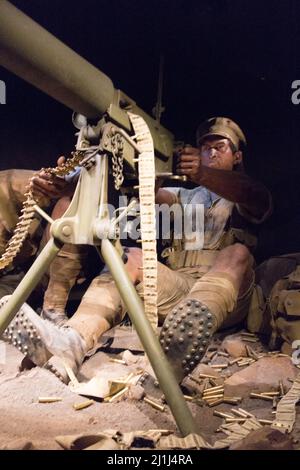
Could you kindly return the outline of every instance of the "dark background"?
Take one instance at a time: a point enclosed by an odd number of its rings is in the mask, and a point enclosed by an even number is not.
[[[247,0],[148,0],[87,0],[80,2],[65,0],[12,0],[14,4],[110,77],[116,88],[120,88],[150,114],[156,100],[159,56],[164,53],[165,63],[163,104],[167,107],[161,122],[180,140],[193,144],[196,126],[205,118],[217,115],[229,116],[238,122],[246,134],[249,145],[245,156],[247,170],[265,183],[273,193],[275,205],[274,213],[263,229],[258,250],[259,261],[274,254],[300,251],[300,167],[299,140],[300,106],[293,105],[291,83],[300,78],[298,55],[300,49],[299,34],[300,2],[296,0],[251,1]],[[0,141],[0,168],[37,168],[55,163],[58,155],[69,154],[75,144],[74,131],[71,121],[71,111],[0,67],[0,79],[6,82],[7,104],[0,107],[1,136]]]

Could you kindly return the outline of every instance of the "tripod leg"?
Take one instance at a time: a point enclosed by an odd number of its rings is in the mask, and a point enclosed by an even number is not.
[[[22,305],[25,302],[32,291],[36,286],[61,248],[63,244],[53,238],[51,238],[48,242],[22,280],[6,304],[5,304],[0,313],[0,338],[3,333]]]
[[[145,315],[142,302],[129,278],[121,258],[112,243],[107,239],[103,239],[101,245],[101,255],[109,268],[118,288],[122,298],[128,310],[129,315],[135,327],[141,342],[149,359],[156,376],[179,429],[183,436],[193,433],[197,433],[197,426],[189,409],[169,363],[151,326],[150,323]]]

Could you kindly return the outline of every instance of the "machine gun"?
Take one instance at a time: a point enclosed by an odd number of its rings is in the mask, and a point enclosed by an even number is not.
[[[127,309],[181,433],[187,435],[198,430],[175,378],[172,369],[144,312],[144,307],[127,274],[118,249],[117,219],[110,219],[106,206],[108,195],[108,170],[112,168],[115,188],[120,188],[124,179],[133,181],[139,176],[140,186],[140,196],[145,198],[151,206],[154,200],[154,180],[155,176],[171,176],[174,139],[171,133],[137,106],[135,102],[120,90],[116,90],[108,77],[69,48],[7,1],[0,0],[0,64],[76,112],[74,123],[79,129],[76,151],[80,156],[81,174],[71,204],[64,216],[51,224],[51,238],[0,313],[0,336],[3,333],[51,263],[64,243],[85,244],[95,245],[113,275]],[[34,205],[33,209],[46,216],[38,206]],[[97,120],[96,124],[89,124],[89,119]],[[151,242],[146,236],[145,243]]]

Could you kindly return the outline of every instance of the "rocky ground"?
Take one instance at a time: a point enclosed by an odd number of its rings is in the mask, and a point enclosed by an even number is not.
[[[83,364],[79,378],[81,383],[97,377],[96,387],[104,396],[109,394],[109,401],[95,398],[88,407],[76,411],[73,405],[85,402],[89,399],[72,391],[71,387],[63,384],[51,373],[40,368],[34,368],[20,372],[19,367],[24,356],[12,346],[0,342],[0,449],[60,449],[72,446],[87,446],[98,440],[93,436],[88,442],[69,440],[64,436],[98,435],[108,430],[102,448],[114,448],[117,444],[116,431],[121,435],[131,431],[168,430],[175,436],[179,436],[173,417],[167,405],[160,400],[161,394],[156,388],[151,398],[165,408],[163,412],[144,401],[145,392],[137,380],[145,370],[151,371],[135,333],[130,327],[119,327],[107,336],[108,342],[93,356]],[[290,433],[270,427],[276,416],[276,407],[291,387],[300,370],[293,365],[289,357],[280,353],[268,353],[258,339],[239,333],[225,337],[219,336],[210,347],[203,361],[184,382],[184,391],[190,408],[204,440],[211,445],[232,436],[232,429],[236,430],[234,442],[222,446],[231,449],[300,449],[300,415],[296,405],[296,417]],[[252,432],[245,431],[243,427],[247,425],[246,418],[251,419],[252,414],[256,423]],[[57,402],[39,403],[40,398],[60,398]],[[171,448],[173,444],[166,440],[160,442],[160,448]],[[179,444],[190,448],[197,447],[194,440]],[[221,396],[214,398],[220,402],[214,403],[209,394]],[[118,390],[124,391],[118,398],[114,396]],[[124,376],[129,380],[125,391]],[[216,392],[206,390],[217,386]],[[133,440],[126,448],[135,446]],[[150,445],[159,445],[157,439]],[[249,396],[254,393],[260,396]],[[245,411],[251,415],[246,416]]]

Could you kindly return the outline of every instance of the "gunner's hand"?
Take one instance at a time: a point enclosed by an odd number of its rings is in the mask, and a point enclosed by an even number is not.
[[[177,170],[178,174],[187,176],[191,181],[198,183],[201,178],[202,174],[202,167],[200,150],[197,148],[189,146],[185,146],[179,153],[179,156],[177,166]]]

